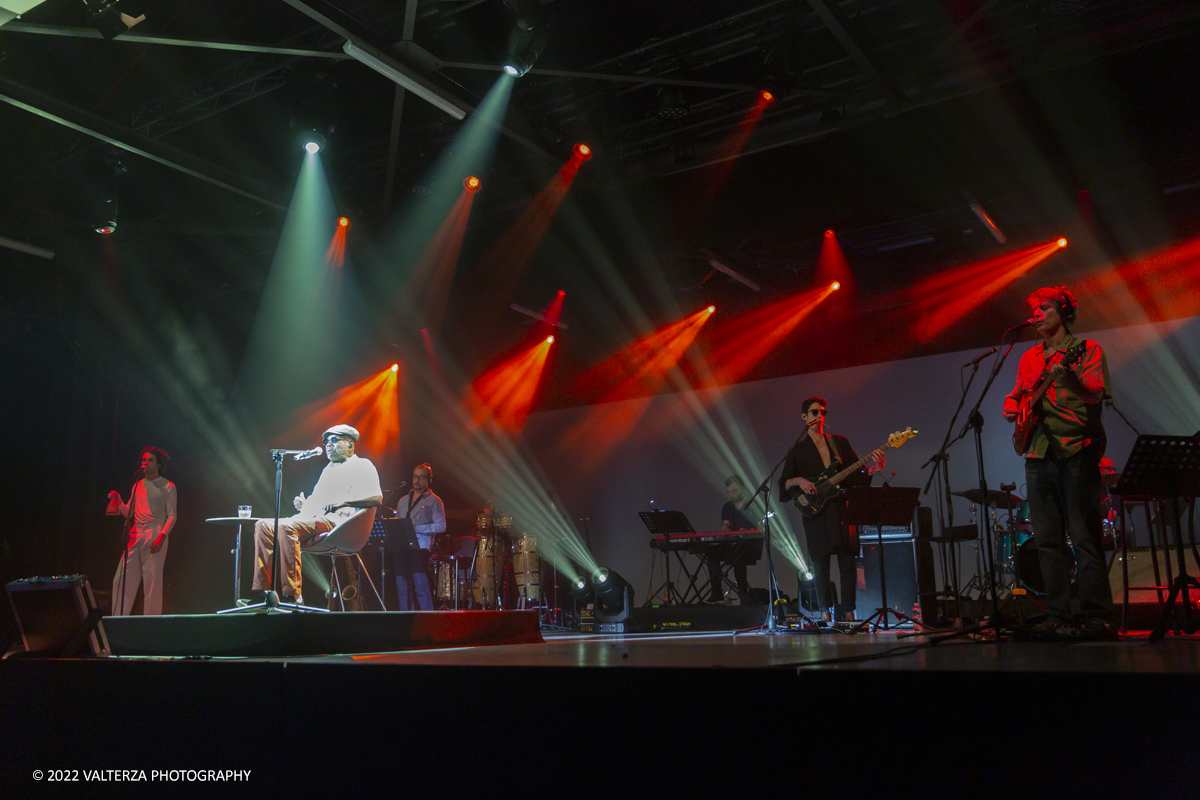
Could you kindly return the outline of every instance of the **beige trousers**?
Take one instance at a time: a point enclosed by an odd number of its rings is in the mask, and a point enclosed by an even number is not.
[[[337,523],[323,517],[310,517],[297,515],[279,520],[279,537],[282,544],[281,552],[284,574],[279,586],[280,596],[298,598],[302,595],[301,546],[313,537],[333,530]],[[255,525],[255,567],[252,589],[257,590],[270,589],[274,562],[274,550],[272,546],[274,522],[273,518],[259,520]]]

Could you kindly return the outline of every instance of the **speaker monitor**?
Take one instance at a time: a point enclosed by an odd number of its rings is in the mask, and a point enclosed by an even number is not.
[[[83,638],[86,634],[86,647],[92,655],[108,655],[109,648],[98,608],[86,577],[82,575],[43,578],[39,577],[9,582],[6,587],[9,601],[21,640],[27,652],[72,657],[84,644]]]

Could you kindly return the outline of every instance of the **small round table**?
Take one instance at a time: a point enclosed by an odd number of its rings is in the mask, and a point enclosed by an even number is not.
[[[234,553],[235,557],[234,570],[235,574],[233,587],[234,589],[233,608],[237,608],[240,597],[240,557],[242,528],[243,524],[254,524],[262,518],[254,517],[235,517],[218,517],[206,519],[207,523],[222,525],[237,525],[237,531]]]

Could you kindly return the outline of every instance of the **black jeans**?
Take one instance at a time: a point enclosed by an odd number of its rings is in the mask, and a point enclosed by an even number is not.
[[[835,607],[835,619],[842,619],[846,612],[854,611],[856,606],[857,576],[857,554],[841,527],[839,513],[832,501],[817,516],[804,518],[803,523],[810,557],[812,561],[813,584],[821,608]],[[837,556],[840,581],[839,603],[833,603],[833,585],[830,578],[830,556]]]
[[[1049,614],[1063,621],[1070,620],[1070,577],[1071,553],[1067,538],[1073,546],[1077,585],[1082,615],[1085,619],[1099,618],[1111,622],[1115,616],[1102,545],[1101,485],[1099,467],[1099,454],[1095,448],[1089,448],[1061,461],[1052,457],[1040,459],[1025,458],[1027,490],[1034,536],[1037,547]]]

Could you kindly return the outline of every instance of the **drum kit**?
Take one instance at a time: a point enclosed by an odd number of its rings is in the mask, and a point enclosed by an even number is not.
[[[952,492],[954,496],[962,497],[976,505],[985,507],[985,512],[992,515],[995,548],[994,563],[1000,588],[1011,590],[1019,588],[1038,596],[1045,596],[1045,587],[1041,571],[1028,500],[1006,491],[989,490],[985,498],[976,488],[962,492]],[[980,575],[986,574],[986,569],[980,565]],[[1000,517],[1000,511],[1007,511],[1007,517]],[[1075,573],[1072,565],[1072,578]]]
[[[536,534],[528,532],[514,532],[512,515],[481,513],[475,518],[474,535],[461,537],[440,552],[431,554],[431,566],[436,576],[436,599],[443,608],[470,608],[486,610],[540,607],[542,596],[541,560],[538,553]]]

